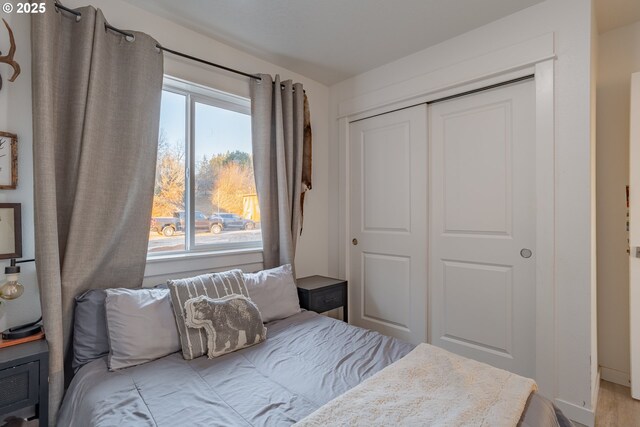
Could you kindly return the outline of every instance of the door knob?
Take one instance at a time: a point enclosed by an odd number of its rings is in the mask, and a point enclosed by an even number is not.
[[[524,258],[529,258],[532,256],[532,252],[531,250],[527,248],[523,248],[520,252],[520,255]]]
[[[352,239],[352,243],[355,247],[355,245],[358,245],[358,240],[355,238]]]

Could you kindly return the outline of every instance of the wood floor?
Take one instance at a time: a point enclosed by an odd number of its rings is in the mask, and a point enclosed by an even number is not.
[[[640,427],[640,402],[631,398],[629,388],[603,380],[601,382],[597,407],[595,427]]]

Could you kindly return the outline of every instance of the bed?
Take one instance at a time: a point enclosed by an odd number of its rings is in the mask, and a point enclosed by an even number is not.
[[[310,312],[304,311],[293,316],[267,324],[269,336],[265,342],[212,360],[202,357],[187,362],[179,352],[148,363],[114,372],[108,371],[105,358],[92,361],[78,370],[68,390],[60,412],[58,426],[270,426],[292,425],[412,351],[413,345]],[[536,393],[531,394],[519,424],[524,427],[543,426],[565,427],[572,425],[550,402]]]

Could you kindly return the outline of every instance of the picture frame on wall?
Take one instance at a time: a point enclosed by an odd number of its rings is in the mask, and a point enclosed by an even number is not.
[[[17,189],[18,170],[17,135],[15,134],[0,131],[0,190],[13,189]]]
[[[21,203],[0,203],[0,259],[22,258],[22,239],[21,216]]]

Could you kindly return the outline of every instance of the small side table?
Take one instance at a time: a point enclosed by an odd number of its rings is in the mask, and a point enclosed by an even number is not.
[[[44,427],[48,426],[48,375],[49,350],[46,340],[41,340],[24,343],[0,349],[0,422],[2,417],[12,412],[36,405],[36,416],[39,420],[39,426]]]
[[[298,295],[301,307],[308,310],[320,313],[342,307],[343,309],[343,320],[348,323],[348,282],[344,280],[315,275],[298,279],[297,281]]]

